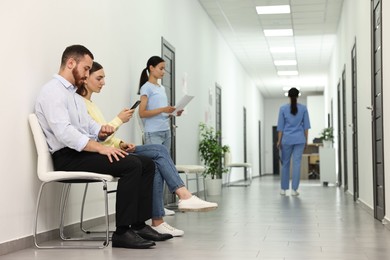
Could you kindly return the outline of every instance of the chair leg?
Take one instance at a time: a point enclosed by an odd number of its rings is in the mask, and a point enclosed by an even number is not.
[[[42,192],[44,187],[46,183],[44,182],[43,182],[40,187],[37,197],[36,207],[35,211],[34,228],[33,233],[34,243],[37,248],[44,248],[40,246],[37,240],[37,229],[38,221],[39,207],[41,199]]]
[[[230,186],[231,175],[232,167],[229,167],[228,176],[228,181],[227,186]]]
[[[86,196],[88,188],[89,183],[86,183],[83,196],[81,208],[80,225],[80,227],[81,231],[87,234],[89,234],[92,232],[87,230],[85,228],[84,230],[83,223],[83,219],[84,211]]]
[[[63,240],[67,240],[71,238],[65,236],[64,231],[65,212],[66,210],[71,184],[69,183],[62,184],[63,185],[60,202],[60,227],[59,225],[60,238]]]
[[[61,195],[60,208],[60,236],[63,240],[72,241],[103,241],[103,245],[96,245],[92,246],[86,245],[72,245],[50,246],[43,246],[38,243],[37,238],[37,229],[39,209],[43,188],[47,183],[42,183],[38,195],[37,200],[35,220],[33,236],[34,238],[34,243],[37,248],[52,249],[101,249],[107,247],[109,244],[110,237],[109,236],[109,224],[108,205],[108,201],[107,182],[104,180],[102,180],[103,189],[105,204],[105,224],[106,228],[104,237],[91,237],[85,238],[81,237],[77,238],[71,238],[65,237],[64,232],[64,223],[65,211],[69,194],[71,184],[64,184]]]
[[[203,175],[203,181],[204,193],[204,197],[207,202],[207,194],[206,185],[205,178]]]
[[[194,173],[196,174],[196,182],[197,192],[196,193],[199,198],[199,189],[200,191],[199,184],[199,177],[198,173]]]

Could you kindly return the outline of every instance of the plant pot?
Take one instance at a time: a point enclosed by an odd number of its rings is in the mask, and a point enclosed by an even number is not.
[[[206,186],[207,194],[211,196],[217,195],[221,195],[222,191],[222,179],[206,179]]]
[[[323,147],[326,148],[332,148],[332,144],[334,143],[330,140],[323,140]]]

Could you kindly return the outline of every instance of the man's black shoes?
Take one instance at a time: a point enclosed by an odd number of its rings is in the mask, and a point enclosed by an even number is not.
[[[174,237],[170,234],[162,234],[158,232],[152,228],[148,225],[147,225],[141,229],[137,230],[133,230],[134,232],[144,239],[148,240],[157,241],[164,241],[172,238]]]
[[[156,245],[153,241],[151,241],[147,240],[141,237],[132,230],[130,229],[125,232],[126,233],[120,234],[120,235],[115,232],[113,233],[112,240],[112,247],[130,248],[137,249],[146,249]]]

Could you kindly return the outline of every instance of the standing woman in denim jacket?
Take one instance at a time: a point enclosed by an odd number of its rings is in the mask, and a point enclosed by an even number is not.
[[[298,196],[299,194],[298,190],[300,181],[300,172],[302,156],[304,149],[307,144],[308,134],[308,129],[310,129],[310,123],[308,111],[306,106],[298,103],[297,99],[299,95],[299,90],[295,88],[291,88],[288,93],[288,97],[290,98],[290,104],[285,104],[280,107],[277,127],[278,135],[277,148],[281,150],[282,171],[281,182],[281,195],[286,195],[286,190],[289,190],[290,168],[291,157],[293,161],[292,170],[292,188],[291,195]]]

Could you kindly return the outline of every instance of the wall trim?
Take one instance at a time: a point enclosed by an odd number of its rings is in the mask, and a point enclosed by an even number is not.
[[[0,244],[0,256],[28,248],[35,247],[33,237],[32,235],[29,236],[10,241],[6,242]],[[59,238],[59,228],[47,231],[37,234],[37,238],[40,243]],[[85,227],[88,228],[104,225],[105,221],[105,217],[104,216],[96,218],[90,220],[84,221]],[[80,229],[80,222],[66,226],[64,232],[73,234],[77,234],[81,232]],[[109,223],[113,223],[115,218],[115,214],[111,214],[109,217]]]

